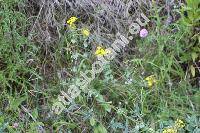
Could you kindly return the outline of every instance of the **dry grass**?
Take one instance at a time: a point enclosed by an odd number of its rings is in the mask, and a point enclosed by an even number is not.
[[[151,8],[151,2],[148,0],[142,2],[138,0],[123,0],[125,1],[117,0],[105,0],[101,1],[97,0],[79,0],[75,2],[74,0],[27,0],[25,7],[26,7],[25,12],[32,22],[31,30],[29,31],[29,35],[30,39],[36,39],[41,43],[50,44],[54,42],[60,38],[62,33],[60,31],[63,27],[66,22],[66,20],[72,16],[77,16],[79,19],[79,26],[87,26],[92,30],[93,35],[100,36],[103,38],[106,38],[106,40],[98,40],[103,43],[109,44],[113,41],[111,39],[116,32],[119,32],[126,35],[128,34],[128,28],[131,22],[135,20],[140,16],[141,12],[147,12],[147,8]]]

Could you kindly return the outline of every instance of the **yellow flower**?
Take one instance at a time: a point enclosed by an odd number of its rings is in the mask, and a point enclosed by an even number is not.
[[[163,130],[163,133],[177,133],[177,130],[176,130],[172,128],[168,128],[168,129]]]
[[[71,27],[74,23],[74,21],[75,23],[78,18],[76,17],[71,17],[68,21],[67,19],[67,25],[68,23]]]
[[[89,29],[82,29],[82,34],[87,37],[91,34],[90,33]]]
[[[97,56],[103,56],[107,54],[111,54],[111,51],[108,49],[104,49],[101,47],[97,47],[97,49],[95,53]]]
[[[97,49],[95,53],[97,56],[102,56],[106,54],[106,51],[101,47],[97,47]]]
[[[182,120],[178,119],[175,121],[175,127],[178,128],[182,128],[186,125],[185,124]]]
[[[152,87],[157,81],[154,75],[152,75],[145,78],[146,82],[147,80],[148,87]]]

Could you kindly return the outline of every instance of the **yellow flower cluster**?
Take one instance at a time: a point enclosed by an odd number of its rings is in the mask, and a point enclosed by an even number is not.
[[[79,19],[76,17],[72,17],[68,19],[67,22],[67,23],[71,29],[76,29],[76,25],[74,23]],[[86,37],[87,37],[91,34],[90,33],[89,29],[85,28],[84,27],[81,31],[82,35]]]
[[[95,53],[95,55],[99,56],[103,56],[107,54],[110,54],[112,52],[110,50],[102,48],[103,47],[97,47],[97,49]]]
[[[178,119],[175,121],[175,125],[171,128],[170,128],[163,130],[163,133],[177,133],[178,129],[180,129],[186,126],[185,125],[185,124],[182,120]]]
[[[169,129],[166,129],[162,132],[165,133],[177,133],[177,130],[176,130],[172,128],[167,128]]]
[[[178,119],[177,119],[175,123],[175,127],[177,128],[181,128],[185,127],[185,124],[182,120]]]
[[[79,19],[76,17],[71,17],[68,21],[67,19],[67,24],[69,24],[69,27],[72,28],[76,28],[75,24],[74,23]]]
[[[155,75],[152,75],[145,78],[146,82],[147,80],[148,87],[152,87],[156,82],[157,84],[157,81],[155,77]]]

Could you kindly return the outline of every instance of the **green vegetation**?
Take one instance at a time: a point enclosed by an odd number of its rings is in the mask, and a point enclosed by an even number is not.
[[[38,133],[42,132],[53,133],[83,133],[119,133],[123,132],[128,133],[199,133],[200,129],[200,31],[200,0],[187,0],[184,2],[158,2],[149,0],[139,3],[135,0],[109,0],[105,1],[87,0],[80,0],[78,1],[68,0],[28,0],[0,0],[0,133]],[[66,105],[61,114],[57,115],[52,110],[52,106],[58,102],[58,97],[61,91],[68,92],[69,86],[81,81],[79,72],[91,69],[92,65],[97,59],[98,54],[95,54],[99,46],[106,49],[117,39],[116,33],[119,32],[126,37],[130,36],[129,30],[130,22],[134,22],[138,18],[142,12],[147,15],[150,21],[144,28],[148,30],[148,36],[143,38],[138,34],[134,36],[127,46],[108,64],[104,65],[102,73],[98,74],[88,87],[86,91],[81,92],[70,105]],[[66,21],[73,16],[79,18],[72,23]],[[100,53],[102,55],[106,54],[106,50]]]

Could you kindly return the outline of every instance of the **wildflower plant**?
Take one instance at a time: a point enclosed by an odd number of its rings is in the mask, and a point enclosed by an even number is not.
[[[168,129],[164,129],[162,133],[177,133],[177,130],[173,128],[166,128]]]
[[[119,133],[123,132],[140,133],[179,133],[190,132],[199,133],[199,103],[200,99],[199,82],[199,64],[200,60],[199,53],[199,0],[171,1],[148,0],[144,1],[136,0],[0,0],[0,132],[26,132],[30,133],[45,132],[70,132]],[[146,87],[154,89],[145,89]]]
[[[145,29],[142,29],[140,32],[140,37],[143,38],[147,37],[148,33],[149,32]]]
[[[74,23],[79,19],[76,17],[72,17],[67,20],[67,24],[68,24],[70,28],[75,29],[76,27]]]
[[[147,82],[148,87],[150,88],[157,83],[157,81],[155,75],[152,75],[145,78],[145,79]]]
[[[166,127],[163,131],[163,133],[178,133],[178,131],[179,131],[186,126],[185,125],[185,124],[182,120],[178,119],[177,119],[171,127],[167,128]]]
[[[95,54],[95,55],[99,56],[103,56],[107,54],[111,54],[111,51],[109,49],[105,49],[99,46],[100,47],[97,47]]]
[[[178,119],[175,121],[175,127],[178,129],[185,127],[185,124],[182,120]]]

